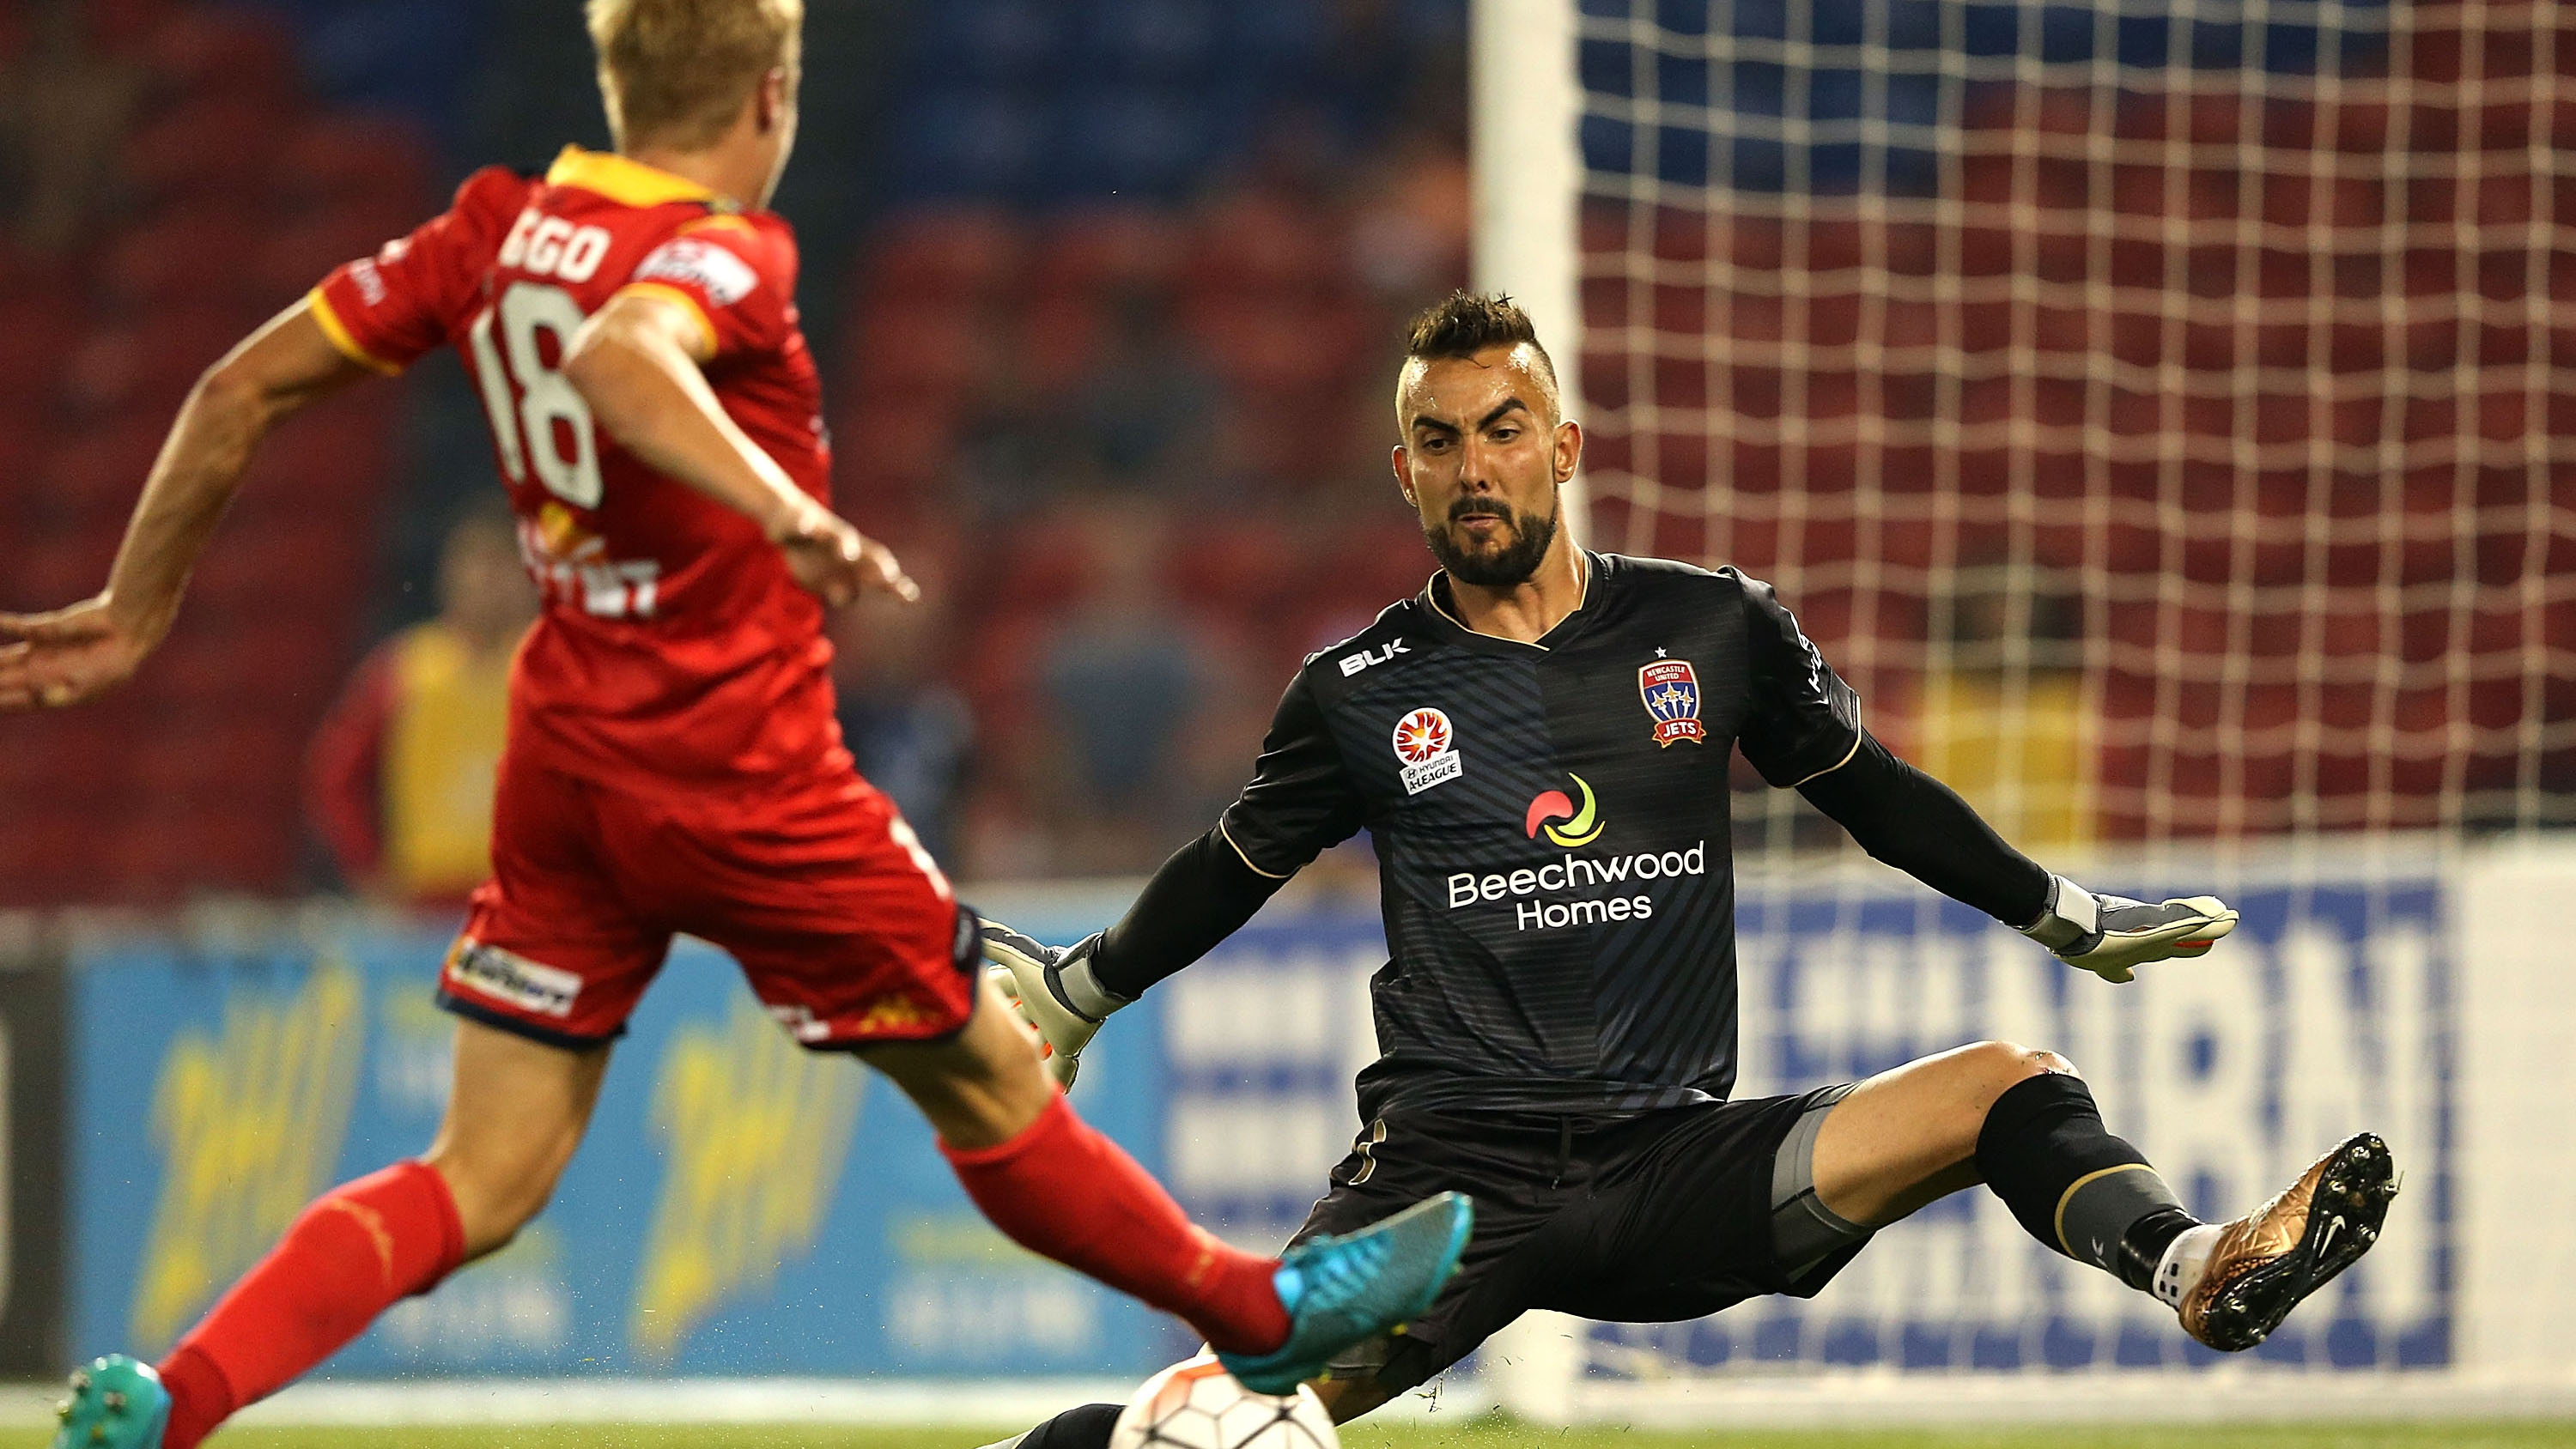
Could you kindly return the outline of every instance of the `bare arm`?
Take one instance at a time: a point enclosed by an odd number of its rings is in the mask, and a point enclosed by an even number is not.
[[[261,440],[280,420],[370,372],[337,350],[312,315],[308,299],[296,302],[238,345],[199,380],[183,404],[145,483],[103,591],[89,600],[43,615],[0,615],[0,712],[76,703],[123,681],[164,637],[174,620],[192,570],[227,508]]]
[[[864,537],[804,492],[724,411],[700,369],[713,350],[696,316],[682,304],[650,293],[628,292],[615,297],[574,335],[563,369],[601,427],[649,466],[752,519],[781,548],[798,583],[836,607],[872,587],[913,601],[919,592],[885,546]]]

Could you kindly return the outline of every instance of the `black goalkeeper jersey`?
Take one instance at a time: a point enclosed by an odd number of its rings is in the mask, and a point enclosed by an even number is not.
[[[1590,553],[1585,603],[1534,645],[1472,633],[1447,611],[1446,579],[1383,612],[1367,631],[1308,659],[1282,700],[1252,782],[1219,822],[1224,835],[1255,871],[1284,877],[1365,826],[1380,857],[1384,922],[1391,958],[1372,986],[1380,1058],[1358,1080],[1364,1118],[1392,1104],[1633,1110],[1725,1099],[1736,1077],[1736,975],[1728,777],[1733,745],[1775,786],[1792,787],[1849,759],[1861,742],[1857,696],[1826,664],[1764,582],[1666,561]]]

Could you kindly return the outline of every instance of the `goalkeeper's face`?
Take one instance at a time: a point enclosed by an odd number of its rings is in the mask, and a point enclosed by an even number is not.
[[[1404,496],[1418,513],[1428,547],[1455,581],[1478,586],[1506,588],[1528,582],[1558,543],[1561,484],[1572,475],[1581,438],[1578,426],[1558,419],[1556,393],[1544,370],[1524,347],[1495,347],[1466,358],[1409,360],[1399,385],[1398,408],[1406,439],[1393,450],[1394,471]]]

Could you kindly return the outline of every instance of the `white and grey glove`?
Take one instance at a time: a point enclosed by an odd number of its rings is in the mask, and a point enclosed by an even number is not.
[[[2239,913],[2211,895],[2172,898],[2155,905],[2113,895],[2096,896],[2064,877],[2052,876],[2048,904],[2039,919],[2018,929],[2065,960],[2117,984],[2132,981],[2135,966],[2167,959],[2202,955],[2237,926]]]
[[[1052,947],[1000,923],[978,917],[979,937],[988,973],[1036,1041],[1043,1061],[1058,1084],[1069,1089],[1078,1073],[1080,1055],[1107,1016],[1130,1002],[1101,987],[1090,971],[1089,960],[1101,937],[1096,933],[1066,948]]]

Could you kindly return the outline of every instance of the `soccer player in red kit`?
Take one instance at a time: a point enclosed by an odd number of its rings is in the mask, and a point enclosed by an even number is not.
[[[459,1017],[451,1102],[429,1152],[324,1194],[154,1370],[114,1357],[78,1374],[56,1443],[108,1449],[189,1449],[228,1416],[325,1359],[392,1303],[503,1244],[541,1208],[584,1131],[614,1039],[680,930],[724,946],[773,1015],[805,1046],[857,1051],[925,1111],[970,1197],[1021,1244],[1177,1314],[1206,1336],[1247,1384],[1286,1391],[1340,1349],[1420,1311],[1455,1264],[1471,1215],[1448,1196],[1385,1228],[1276,1261],[1232,1250],[1191,1225],[1150,1176],[1072,1114],[979,969],[975,922],[888,800],[856,774],[834,724],[822,610],[870,589],[915,593],[893,556],[830,511],[818,376],[791,303],[798,260],[789,226],[762,208],[793,145],[798,0],[590,0],[589,13],[617,154],[567,149],[542,178],[486,169],[466,181],[448,212],[330,277],[209,370],[183,408],[155,464],[104,593],[53,615],[0,619],[0,710],[72,705],[129,675],[169,628],[187,579],[263,433],[284,415],[348,383],[457,345],[482,396],[544,615],[519,653],[487,882],[442,970],[438,999]]]

